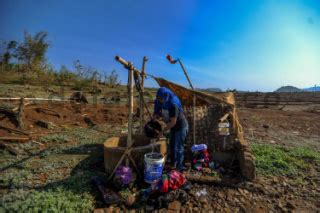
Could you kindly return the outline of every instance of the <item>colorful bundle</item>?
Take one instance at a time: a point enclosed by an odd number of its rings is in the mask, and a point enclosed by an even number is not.
[[[187,179],[186,181],[185,175],[175,170],[171,170],[173,171],[170,171],[168,175],[169,177],[169,187],[173,190],[175,190],[179,188],[186,183]]]
[[[202,150],[194,152],[193,155],[192,161],[193,167],[195,170],[199,171],[204,167],[208,167],[209,163],[209,154],[207,150],[208,149],[202,149]]]
[[[133,176],[132,171],[130,167],[123,166],[119,166],[116,171],[115,174],[113,181],[114,185],[118,188],[123,188],[130,184],[133,180]]]
[[[165,193],[169,191],[171,188],[171,190],[175,190],[183,186],[187,181],[185,175],[175,170],[171,170],[167,175],[165,174],[162,175],[162,179],[155,180],[151,185],[151,188],[153,191],[158,190],[163,193]]]

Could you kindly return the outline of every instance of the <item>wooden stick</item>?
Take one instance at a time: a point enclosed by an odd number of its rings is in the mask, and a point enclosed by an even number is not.
[[[20,130],[9,128],[10,127],[1,126],[0,124],[0,129],[3,129],[8,131],[17,133],[25,135],[31,135],[28,133]]]
[[[17,115],[18,126],[20,129],[24,129],[24,101],[25,101],[23,97],[21,97],[19,108]]]
[[[5,137],[0,137],[0,140],[9,141],[28,141],[32,138],[26,137],[18,137],[4,136]]]
[[[131,152],[129,152],[128,155],[128,157],[136,171],[140,179],[142,177],[138,168],[136,164],[131,155]]]
[[[127,148],[131,148],[132,144],[132,140],[133,122],[133,74],[134,68],[132,63],[129,63],[129,79],[128,83],[129,89],[129,104],[128,102],[129,107],[129,111],[128,126],[127,147]],[[126,159],[126,166],[129,166],[129,161],[130,160]]]
[[[117,164],[114,168],[112,172],[108,178],[107,181],[111,180],[111,179],[114,174],[116,170],[119,166],[130,151],[131,151],[131,147],[130,149],[128,148],[127,148],[121,157]]]
[[[185,68],[184,67],[180,59],[178,59],[178,61],[187,79],[191,89],[194,90],[194,88],[188,75]]]
[[[196,144],[196,111],[195,113],[196,109],[196,96],[197,95],[193,94],[193,143]],[[194,90],[194,88],[188,75],[186,69],[185,69],[183,64],[179,58],[178,61],[188,81],[191,89]]]
[[[115,60],[122,64],[127,69],[129,65],[129,62],[128,62],[124,59],[119,56],[115,56]],[[146,73],[145,74],[145,75],[150,77],[152,78],[156,78],[156,77],[150,74]],[[139,73],[140,75],[141,73],[141,71],[135,68],[134,67],[134,71]]]
[[[141,135],[143,133],[144,119],[144,102],[143,98],[144,92],[144,86],[145,70],[145,65],[148,60],[146,56],[144,56],[143,59],[141,74],[141,83],[140,87],[141,91],[139,94],[139,99],[140,97],[139,103],[140,115],[139,124],[140,122],[140,127],[139,131]]]
[[[193,98],[193,143],[196,144],[196,96],[194,93]]]
[[[229,117],[230,113],[229,112],[227,113],[219,119],[219,122],[223,122],[224,121]]]
[[[32,142],[37,144],[41,146],[44,146],[44,144],[34,140],[32,140]]]
[[[150,119],[152,119],[152,116],[149,109],[147,104],[146,104],[144,100],[143,93],[141,90],[141,84],[139,78],[139,74],[138,72],[134,72],[134,79],[136,88],[139,94],[139,96],[143,106],[144,106],[147,111],[147,115],[148,114]]]
[[[24,105],[25,108],[26,106],[34,104],[35,103],[30,102],[26,102]],[[11,110],[14,112],[15,112],[19,110],[19,107],[16,107]]]
[[[185,174],[186,177],[188,181],[196,183],[205,184],[206,184],[210,185],[220,183],[218,182],[222,180],[218,177],[214,177],[206,175],[199,175]]]
[[[24,98],[25,100],[38,101],[60,101],[64,102],[67,101],[71,101],[71,99],[58,99],[50,98],[52,99],[48,98]],[[14,101],[18,101],[22,98],[18,98],[4,97],[0,97],[0,100]]]
[[[59,113],[57,111],[49,109],[43,108],[38,107],[37,109],[36,107],[36,111],[38,112],[42,112],[46,113],[47,112],[51,112],[55,114],[55,116],[60,117],[61,117]]]

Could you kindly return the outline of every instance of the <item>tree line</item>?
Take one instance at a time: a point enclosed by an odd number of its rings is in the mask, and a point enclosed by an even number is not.
[[[103,72],[91,66],[84,66],[79,60],[75,60],[73,64],[73,70],[69,69],[64,65],[61,66],[59,70],[55,70],[52,65],[48,61],[46,55],[50,45],[48,41],[48,33],[44,31],[37,32],[33,35],[25,31],[23,35],[23,40],[20,42],[14,40],[2,42],[0,49],[0,71],[2,76],[6,75],[11,75],[15,73],[20,77],[19,81],[14,81],[25,84],[31,84],[37,82],[42,82],[46,84],[63,85],[73,86],[76,89],[82,89],[93,84],[103,84],[109,86],[114,87],[120,84],[117,72],[113,70],[110,72]]]

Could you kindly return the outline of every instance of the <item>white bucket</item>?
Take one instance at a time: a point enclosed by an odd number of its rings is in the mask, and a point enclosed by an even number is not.
[[[150,184],[155,180],[162,178],[162,175],[164,163],[164,157],[162,154],[158,153],[148,153],[144,155],[144,161],[145,165],[144,170],[144,178],[145,182],[150,183]]]

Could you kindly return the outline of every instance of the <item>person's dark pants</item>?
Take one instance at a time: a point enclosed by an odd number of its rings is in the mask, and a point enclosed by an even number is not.
[[[184,127],[179,130],[171,130],[170,135],[170,159],[173,166],[179,170],[183,170],[184,168],[184,163],[183,165],[184,157],[184,143],[185,143],[188,132],[188,126]]]

